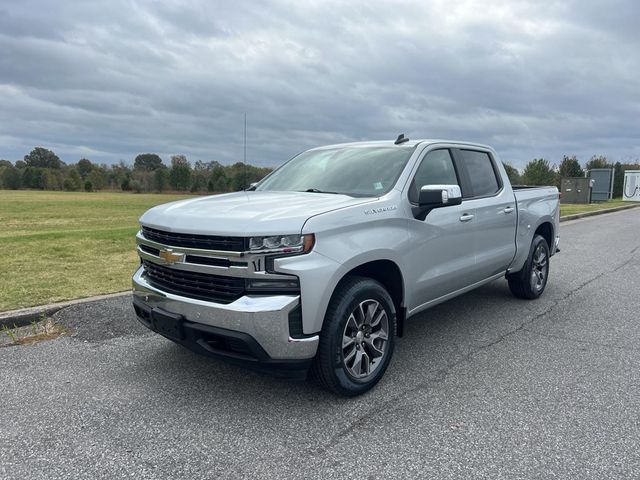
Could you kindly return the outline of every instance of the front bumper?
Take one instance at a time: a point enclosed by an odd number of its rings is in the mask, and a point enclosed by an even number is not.
[[[274,364],[298,361],[303,364],[309,362],[315,356],[319,339],[317,335],[300,338],[291,338],[289,331],[289,314],[300,305],[300,295],[250,296],[244,296],[229,304],[220,304],[180,296],[164,292],[150,285],[144,277],[144,270],[141,266],[132,278],[134,304],[140,320],[147,327],[153,329],[153,325],[149,321],[141,316],[139,311],[162,311],[181,316],[185,321],[185,325],[188,329],[223,336],[240,337],[250,348],[245,360],[259,364]],[[209,353],[221,356],[238,357],[237,353],[226,354],[221,349]],[[202,342],[197,342],[198,338],[187,335],[185,345],[191,347],[188,343],[193,339],[202,346]],[[256,344],[260,348],[253,348]]]

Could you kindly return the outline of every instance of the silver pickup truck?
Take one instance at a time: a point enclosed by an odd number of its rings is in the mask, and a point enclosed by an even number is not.
[[[391,360],[397,335],[401,337],[405,320],[430,307],[504,276],[514,296],[532,300],[542,295],[548,280],[550,257],[558,251],[559,197],[556,187],[512,187],[496,152],[490,147],[473,143],[432,140],[411,141],[401,136],[395,141],[353,143],[315,148],[299,154],[246,191],[173,202],[150,209],[141,218],[136,248],[142,263],[133,276],[134,307],[139,320],[150,329],[197,352],[258,368],[299,377],[310,371],[323,386],[341,395],[358,395],[370,389],[381,379]]]

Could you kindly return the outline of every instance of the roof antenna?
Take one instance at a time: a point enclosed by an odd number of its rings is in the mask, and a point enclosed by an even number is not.
[[[399,145],[401,144],[409,141],[409,138],[405,137],[404,133],[401,133],[397,138],[394,143],[395,145]]]

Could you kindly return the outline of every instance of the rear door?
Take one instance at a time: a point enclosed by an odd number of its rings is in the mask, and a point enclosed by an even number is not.
[[[502,181],[503,172],[490,151],[478,148],[459,148],[452,151],[460,170],[464,187],[463,191],[464,203],[475,210],[474,237],[475,261],[476,265],[471,274],[471,284],[482,280],[505,271],[511,263],[516,251],[515,237],[517,217],[515,198],[510,183]]]
[[[407,281],[413,293],[408,306],[410,310],[466,286],[469,271],[474,268],[474,208],[464,201],[460,204],[431,210],[423,221],[410,216],[408,226],[413,248],[408,254],[408,276]],[[453,184],[462,186],[450,150],[446,148],[439,148],[427,152],[419,162],[406,192],[406,197],[411,205],[416,206],[420,186],[431,184]]]

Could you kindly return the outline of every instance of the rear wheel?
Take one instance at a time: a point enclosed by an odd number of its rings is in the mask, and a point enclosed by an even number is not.
[[[536,235],[533,240],[527,260],[522,270],[508,275],[507,278],[510,290],[515,297],[526,299],[534,299],[539,297],[543,292],[547,284],[549,271],[549,248],[545,239],[541,235]]]
[[[344,396],[353,396],[361,394],[372,388],[382,377],[392,357],[396,330],[396,314],[392,299],[384,287],[377,281],[362,277],[351,277],[344,280],[330,302],[324,322],[317,354],[313,367],[313,373],[316,378],[325,388]]]

